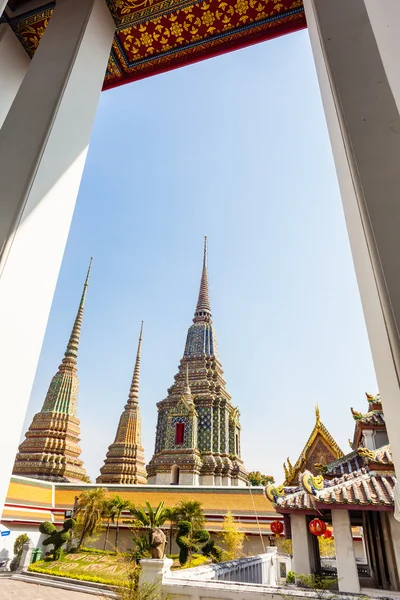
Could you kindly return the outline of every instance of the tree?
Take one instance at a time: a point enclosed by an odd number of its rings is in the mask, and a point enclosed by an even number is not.
[[[273,476],[261,474],[259,471],[254,471],[249,473],[248,477],[248,481],[250,485],[255,486],[262,486],[264,487],[270,483],[274,483],[275,481]]]
[[[48,521],[42,523],[39,527],[39,531],[43,534],[50,536],[43,540],[43,546],[51,545],[50,544],[54,546],[53,556],[54,560],[60,559],[62,546],[70,539],[71,534],[71,530],[75,525],[75,521],[72,519],[68,519],[64,521],[63,528],[61,531],[58,531],[53,523]]]
[[[335,549],[334,537],[326,538],[323,536],[319,536],[318,539],[320,554],[321,557],[335,557],[336,552]]]
[[[29,538],[27,534],[20,534],[16,539],[14,543],[14,547],[13,548],[15,556],[16,554],[16,559],[19,561],[21,557],[24,544],[29,541]]]
[[[162,527],[162,526],[168,518],[169,512],[167,508],[164,508],[164,501],[160,502],[157,508],[153,509],[150,504],[146,501],[146,508],[140,506],[136,507],[131,507],[130,511],[133,518],[129,523],[133,525],[133,529],[143,529],[148,530],[149,541],[151,541],[152,530],[156,528]]]
[[[111,518],[114,523],[115,520],[116,525],[115,544],[115,548],[118,549],[119,527],[119,522],[122,512],[132,509],[132,503],[128,500],[124,500],[120,495],[116,495],[110,500],[111,510]]]
[[[173,532],[177,530],[178,523],[179,519],[179,514],[178,507],[174,507],[172,508],[166,508],[165,510],[167,514],[167,522],[168,520],[170,524],[169,537],[169,553],[172,554],[172,548]]]
[[[200,502],[196,501],[181,501],[176,508],[176,514],[177,522],[182,521],[190,522],[193,533],[203,528],[205,522],[205,518],[203,510]]]
[[[231,512],[229,510],[224,517],[222,539],[226,547],[226,551],[225,555],[227,560],[233,560],[241,557],[245,538],[245,534],[239,530],[239,524],[235,520]]]
[[[95,488],[82,492],[78,499],[76,511],[77,523],[77,529],[79,537],[77,548],[81,547],[86,537],[95,535],[102,525],[102,520],[106,496],[104,488]]]
[[[114,523],[115,513],[115,505],[113,499],[106,499],[103,504],[102,516],[107,519],[106,531],[105,533],[104,548],[102,549],[106,550],[107,545],[108,541],[110,526],[113,521]]]

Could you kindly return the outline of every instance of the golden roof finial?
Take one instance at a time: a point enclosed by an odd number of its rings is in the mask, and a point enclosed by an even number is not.
[[[318,402],[315,407],[315,410],[316,420],[318,424],[320,421],[320,410],[318,404]]]

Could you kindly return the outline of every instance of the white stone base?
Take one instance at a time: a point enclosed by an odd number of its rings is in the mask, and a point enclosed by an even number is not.
[[[144,583],[153,584],[157,582],[161,584],[164,577],[170,574],[171,567],[173,563],[173,559],[165,558],[163,559],[141,559],[140,563],[141,569],[140,579],[140,583]]]

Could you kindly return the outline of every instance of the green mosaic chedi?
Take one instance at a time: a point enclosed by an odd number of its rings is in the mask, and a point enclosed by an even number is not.
[[[156,484],[206,485],[246,485],[247,473],[241,459],[239,410],[233,405],[224,380],[222,366],[219,360],[216,335],[212,320],[209,296],[207,266],[207,239],[205,239],[203,267],[198,300],[192,324],[188,331],[185,348],[174,383],[168,391],[167,398],[158,403],[158,418],[154,456],[147,467],[149,483]]]
[[[89,266],[76,317],[64,356],[56,374],[52,379],[41,411],[35,415],[16,456],[13,474],[55,481],[68,482],[87,480],[86,472],[79,457],[81,453],[80,444],[80,423],[77,417],[77,407],[79,384],[77,373],[77,360],[84,308],[92,261]]]

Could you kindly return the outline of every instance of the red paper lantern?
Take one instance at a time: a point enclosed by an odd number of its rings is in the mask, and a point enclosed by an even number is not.
[[[332,538],[332,531],[329,529],[327,529],[324,535],[324,537],[328,539],[331,538]]]
[[[281,521],[276,521],[278,520],[271,522],[271,530],[274,534],[279,535],[283,533],[284,529],[284,527]]]
[[[309,529],[312,534],[318,536],[325,534],[326,530],[327,530],[326,525],[322,520],[318,519],[314,519],[310,522],[309,527]]]

